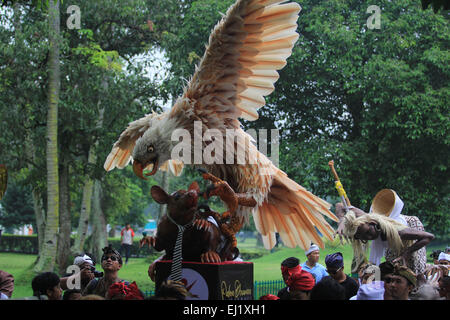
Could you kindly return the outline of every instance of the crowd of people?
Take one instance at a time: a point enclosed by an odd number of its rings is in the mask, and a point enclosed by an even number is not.
[[[320,253],[319,247],[313,243],[305,253],[305,262],[301,263],[297,257],[290,257],[281,262],[281,275],[286,286],[275,295],[270,294],[254,298],[263,300],[450,300],[450,247],[432,252],[433,264],[427,264],[425,246],[434,236],[423,230],[420,220],[401,215],[399,210],[391,210],[386,216],[370,215],[357,208],[345,213],[342,204],[336,204],[336,213],[340,220],[337,233],[351,239],[354,251],[351,268],[344,269],[344,257],[340,251],[325,256],[325,267],[319,263]],[[33,296],[22,299],[32,300],[184,300],[190,296],[189,291],[182,282],[168,280],[159,285],[154,295],[147,298],[137,284],[120,278],[119,273],[123,265],[127,263],[135,234],[128,223],[121,233],[121,245],[119,252],[110,245],[104,248],[100,263],[103,273],[95,269],[96,264],[91,255],[84,253],[75,257],[73,264],[78,270],[61,277],[53,272],[45,272],[33,277],[31,284]],[[11,299],[14,288],[14,277],[6,271],[0,270],[0,299]],[[370,258],[366,259],[367,240],[373,240]],[[149,266],[149,276],[154,282],[154,263]],[[403,253],[400,257],[394,250],[397,242]],[[377,248],[376,238],[384,238],[379,244],[386,247]],[[385,262],[380,263],[380,259],[385,252]],[[404,222],[396,224],[395,219]],[[125,261],[121,260],[124,251]],[[373,254],[380,249],[379,253]]]
[[[344,259],[341,252],[332,253],[325,257],[325,267],[319,263],[320,253],[319,247],[313,244],[305,253],[307,259],[302,265],[299,258],[290,257],[281,262],[281,275],[286,286],[279,291],[277,295],[270,294],[259,297],[260,300],[450,300],[450,278],[449,274],[450,256],[450,250],[448,246],[445,251],[433,252],[434,263],[426,266],[426,271],[422,274],[417,274],[405,265],[386,261],[377,266],[369,262],[364,263],[359,269],[357,278],[353,278],[345,272]],[[74,265],[79,266],[80,272],[62,277],[53,272],[44,272],[34,277],[31,284],[34,296],[22,298],[26,300],[184,300],[190,296],[189,291],[182,282],[168,280],[162,283],[153,296],[146,297],[135,282],[131,282],[121,279],[118,274],[123,264],[121,253],[109,245],[103,249],[101,260],[102,273],[95,269],[95,262],[89,254],[81,254],[74,259]],[[14,278],[11,274],[0,270],[0,299],[10,299],[14,289]]]
[[[306,252],[306,262],[301,265],[299,259],[295,257],[290,257],[281,262],[281,273],[286,286],[279,291],[277,295],[270,294],[259,297],[260,300],[450,300],[450,278],[449,274],[450,248],[438,254],[434,259],[434,264],[427,265],[424,273],[418,274],[399,262],[384,261],[378,265],[368,262],[363,263],[359,269],[357,278],[352,277],[345,273],[343,256],[341,252],[330,254],[325,257],[325,266],[318,263],[320,255],[319,248],[313,244]]]

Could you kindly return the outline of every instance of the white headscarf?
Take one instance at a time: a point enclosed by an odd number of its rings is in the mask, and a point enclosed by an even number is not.
[[[379,237],[372,241],[369,260],[372,264],[379,265],[381,261],[381,259],[385,254],[385,252],[388,247],[388,241],[382,241],[381,237]],[[404,204],[397,194],[393,189],[392,191],[394,192],[395,198],[394,208],[393,209],[389,216],[389,218],[393,219],[401,223],[406,226],[408,226],[407,222],[401,214]],[[373,214],[373,204],[370,209],[369,214]]]
[[[450,254],[446,254],[445,252],[442,252],[439,254],[438,261],[443,260],[449,261],[450,263]]]
[[[319,247],[317,245],[313,244],[312,244],[309,249],[305,252],[305,255],[308,256],[311,252],[318,251],[319,251]]]
[[[384,293],[385,291],[384,286],[384,282],[382,281],[376,281],[366,284],[362,284],[357,291],[356,300],[384,300]]]

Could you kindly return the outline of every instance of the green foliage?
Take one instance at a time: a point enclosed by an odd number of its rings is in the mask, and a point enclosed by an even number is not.
[[[17,184],[15,181],[10,181],[8,185],[8,189],[4,197],[0,203],[0,225],[6,228],[16,228],[26,224],[34,224],[34,211],[31,193],[29,186]]]
[[[104,194],[102,198],[102,207],[109,223],[113,225],[125,225],[127,222],[135,226],[143,227],[147,221],[144,211],[151,199],[149,190],[151,185],[156,183],[151,176],[149,181],[145,183],[137,180],[132,171],[129,167],[121,171],[113,171],[106,175],[104,181]]]

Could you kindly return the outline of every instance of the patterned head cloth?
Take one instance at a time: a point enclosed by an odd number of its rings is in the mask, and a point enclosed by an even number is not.
[[[136,282],[134,282],[128,285],[125,284],[125,282],[118,282],[111,285],[108,291],[108,294],[111,300],[115,298],[121,300],[144,300],[144,298],[141,292],[138,288]]]
[[[393,275],[401,276],[407,279],[412,285],[416,286],[417,282],[417,278],[415,273],[407,267],[399,264],[395,264],[397,265],[394,265],[394,270]]]
[[[286,282],[289,288],[289,290],[311,291],[315,284],[315,280],[311,273],[308,272],[303,270],[300,270],[300,272],[293,273]]]
[[[325,258],[325,262],[328,269],[329,268],[338,269],[343,267],[344,265],[343,261],[343,257],[342,253],[338,252],[326,256]]]
[[[299,259],[294,257],[292,257],[285,259],[281,264],[281,271],[283,275],[288,277],[289,276],[294,273],[302,271],[301,270],[301,268],[299,264],[300,263]]]
[[[103,262],[103,257],[108,254],[112,254],[116,256],[118,259],[120,265],[122,265],[122,258],[119,252],[113,248],[111,244],[109,244],[109,246],[103,248],[102,250],[103,250],[102,260]]]

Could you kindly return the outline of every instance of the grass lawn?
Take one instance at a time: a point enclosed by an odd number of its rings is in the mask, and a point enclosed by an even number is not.
[[[36,259],[35,255],[20,254],[14,253],[0,253],[0,269],[11,273],[15,279],[15,289],[13,293],[13,298],[20,298],[32,295],[31,285],[31,281],[34,275],[32,269],[32,265]],[[271,252],[263,250],[268,253],[261,257],[251,260],[254,264],[254,281],[280,280],[281,276],[280,265],[283,260],[289,257],[294,256],[300,259],[301,263],[306,262],[306,257],[303,250],[296,248],[279,247]],[[154,284],[150,279],[147,274],[148,267],[151,261],[145,258],[130,258],[128,264],[123,266],[118,275],[123,279],[130,281],[135,281],[143,292],[154,290]],[[338,240],[332,242],[328,242],[323,250],[321,250],[319,263],[325,266],[325,255],[340,251],[344,257],[344,271],[350,274],[350,269],[352,257],[352,250],[350,245],[340,245]],[[242,242],[238,242],[238,246],[241,250],[250,249],[256,245],[256,239],[248,239]],[[442,249],[442,246],[427,246],[427,258],[433,250]]]

